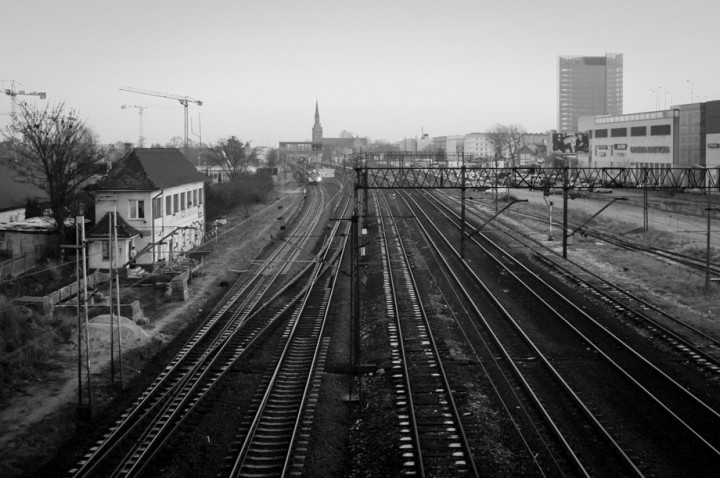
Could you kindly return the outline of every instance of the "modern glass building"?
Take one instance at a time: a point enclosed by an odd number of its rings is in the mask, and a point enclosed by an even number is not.
[[[558,63],[558,133],[573,133],[578,132],[578,120],[580,116],[619,115],[623,113],[623,54],[607,54],[603,56],[560,56]]]

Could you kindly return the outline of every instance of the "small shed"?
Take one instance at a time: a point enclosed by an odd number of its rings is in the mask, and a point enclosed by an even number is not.
[[[39,259],[58,249],[59,245],[59,237],[54,219],[46,217],[35,217],[24,220],[4,223],[0,223],[0,249],[4,251],[6,255],[14,257],[21,256],[25,254],[34,255]]]
[[[90,270],[110,270],[110,257],[112,253],[115,268],[123,266],[136,256],[135,239],[142,237],[142,233],[127,223],[121,215],[111,212],[107,212],[90,231],[86,232],[86,238],[89,242],[88,249],[88,266]],[[117,241],[116,245],[113,236],[111,239],[111,231],[115,224],[117,228]]]

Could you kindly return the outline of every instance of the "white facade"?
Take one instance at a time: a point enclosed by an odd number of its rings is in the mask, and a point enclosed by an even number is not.
[[[652,112],[611,116],[597,116],[589,123],[591,117],[581,118],[580,125],[588,131],[592,131],[590,142],[590,153],[587,166],[595,168],[613,167],[618,168],[646,168],[663,169],[672,167],[677,146],[676,122],[677,110],[664,110]]]
[[[483,133],[470,133],[465,136],[464,143],[464,150],[466,157],[477,158],[490,158],[494,157],[494,150],[492,142],[489,139],[487,134]]]
[[[465,135],[454,135],[446,137],[446,145],[445,150],[448,155],[460,155],[464,153],[464,149]]]
[[[147,265],[160,261],[169,261],[201,244],[204,237],[204,182],[195,182],[162,190],[150,191],[121,191],[113,193],[105,192],[97,194],[95,204],[95,215],[98,219],[115,210],[128,224],[139,231],[143,236],[129,240],[119,241],[118,248],[119,261],[122,265],[151,243],[156,245],[147,252],[137,257],[136,264]],[[106,269],[109,265],[108,252],[103,253],[102,242],[90,243],[89,256],[89,267]]]

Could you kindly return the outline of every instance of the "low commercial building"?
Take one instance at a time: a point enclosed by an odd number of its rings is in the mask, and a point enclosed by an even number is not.
[[[621,115],[587,116],[579,119],[579,132],[589,132],[590,140],[589,154],[583,158],[578,158],[578,167],[609,168],[641,168],[660,169],[696,167],[703,168],[716,168],[720,166],[720,101],[679,105],[665,110]]]

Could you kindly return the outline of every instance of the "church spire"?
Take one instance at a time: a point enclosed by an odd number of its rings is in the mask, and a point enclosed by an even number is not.
[[[322,143],[323,134],[322,129],[320,122],[319,109],[318,104],[318,100],[316,99],[315,119],[314,124],[312,130],[312,143]]]

